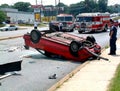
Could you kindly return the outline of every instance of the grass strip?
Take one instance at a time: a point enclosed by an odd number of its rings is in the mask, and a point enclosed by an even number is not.
[[[108,87],[108,90],[106,91],[120,91],[120,64],[119,64],[115,73],[115,74]]]

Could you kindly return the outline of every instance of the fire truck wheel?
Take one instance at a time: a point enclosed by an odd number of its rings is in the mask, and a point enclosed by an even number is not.
[[[87,36],[86,40],[89,41],[94,44],[96,41],[94,37],[92,36]]]
[[[36,30],[32,30],[30,34],[31,38],[31,41],[34,43],[38,43],[41,37],[41,35],[40,31]]]
[[[72,41],[69,48],[70,52],[73,56],[78,56],[78,52],[82,45],[81,43],[76,41]]]
[[[73,32],[74,30],[75,29],[71,29],[70,32]]]
[[[79,31],[77,32],[82,33],[84,31]]]
[[[108,25],[105,25],[104,30],[103,28],[103,32],[106,32],[108,29]]]

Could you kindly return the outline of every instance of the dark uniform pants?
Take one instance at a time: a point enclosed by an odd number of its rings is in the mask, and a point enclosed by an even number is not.
[[[114,39],[110,39],[110,54],[116,54],[116,42],[117,38],[112,38]]]

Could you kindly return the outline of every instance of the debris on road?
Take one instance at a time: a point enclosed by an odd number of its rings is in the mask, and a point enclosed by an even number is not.
[[[20,71],[21,70],[21,66],[22,60],[14,62],[13,62],[2,64],[0,64],[0,74],[3,75],[7,72]]]
[[[56,74],[52,74],[54,75],[49,76],[49,79],[56,79],[56,77],[57,79]]]

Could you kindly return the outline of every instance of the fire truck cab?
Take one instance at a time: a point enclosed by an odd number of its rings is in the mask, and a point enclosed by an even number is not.
[[[82,13],[76,16],[75,24],[75,27],[78,31],[79,33],[86,32],[91,32],[102,31],[106,32],[110,25],[110,14],[108,13]]]
[[[75,20],[74,16],[70,14],[59,14],[58,16],[57,14],[56,21],[51,21],[49,25],[50,29],[50,30],[63,31],[68,32],[72,32],[74,29],[75,24],[74,26],[74,20]]]

